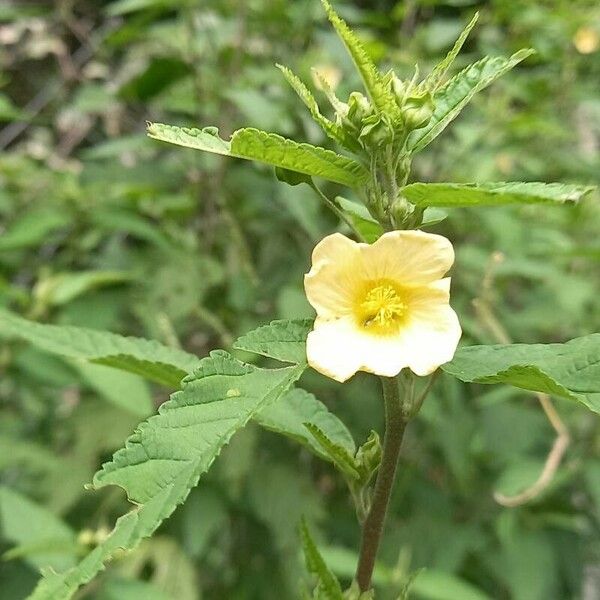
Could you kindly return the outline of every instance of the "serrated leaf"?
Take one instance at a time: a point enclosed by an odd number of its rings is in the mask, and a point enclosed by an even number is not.
[[[321,0],[328,18],[347,49],[363,81],[366,90],[374,106],[378,112],[389,116],[394,120],[400,120],[400,111],[394,96],[389,87],[386,86],[380,73],[366,51],[362,43],[346,23],[334,10],[328,0]]]
[[[336,123],[332,122],[321,114],[317,101],[304,83],[288,68],[277,63],[277,66],[283,74],[286,80],[303,102],[308,109],[313,119],[331,139],[353,151],[357,151],[360,147],[349,138],[343,128]]]
[[[276,359],[285,362],[297,364],[306,364],[306,338],[313,325],[313,319],[303,319],[301,320],[276,320],[267,325],[258,328],[238,338],[234,343],[234,349],[246,351]]]
[[[244,128],[235,132],[232,137],[231,146],[233,155],[252,160],[257,160],[310,175],[319,177],[351,187],[360,187],[367,179],[368,173],[364,167],[358,162],[329,150],[308,144],[295,142],[273,133],[269,133],[251,128]]]
[[[151,122],[148,126],[148,135],[155,139],[186,147],[239,158],[254,160],[305,174],[322,178],[351,187],[359,187],[367,180],[368,172],[361,164],[349,158],[323,148],[304,143],[299,143],[275,134],[252,128],[238,129],[233,135],[230,143],[218,137],[215,128],[196,129],[179,127]]]
[[[156,382],[173,387],[178,387],[181,379],[199,365],[200,361],[197,357],[177,349],[167,347],[157,342],[79,327],[61,326],[37,323],[24,319],[5,310],[0,310],[0,336],[23,339],[43,350],[51,353],[113,367],[139,375]]]
[[[600,413],[600,332],[575,339],[563,344],[525,344],[476,346],[461,348],[457,351],[452,361],[441,367],[445,372],[463,381],[485,384],[504,383],[523,389],[542,392],[580,402],[596,413]]]
[[[343,595],[340,584],[334,574],[327,566],[319,552],[317,547],[313,540],[305,520],[303,518],[300,525],[300,531],[301,539],[307,570],[318,578],[318,582],[319,598],[326,600],[343,600]]]
[[[327,434],[320,429],[316,424],[307,422],[304,425],[314,438],[320,447],[322,451],[340,471],[353,479],[360,480],[360,475],[355,461],[353,455],[349,453],[347,449],[330,439]]]
[[[218,136],[218,129],[214,127],[206,127],[202,129],[181,127],[158,123],[147,123],[147,134],[151,138],[182,146],[227,156],[231,156],[231,144]]]
[[[477,22],[480,14],[476,12],[472,19],[461,33],[452,48],[441,62],[436,65],[431,73],[427,78],[425,84],[430,91],[435,91],[460,52],[469,34]]]
[[[19,337],[48,352],[104,365],[134,373],[174,388],[179,388],[181,379],[193,371],[200,363],[200,359],[182,351],[167,347],[157,342],[83,328],[34,323],[5,311],[0,311],[0,336]],[[341,422],[311,395],[301,390],[294,390],[286,401],[269,406],[255,416],[255,420],[263,427],[295,439],[307,445],[315,452],[324,457],[321,447],[303,425],[304,422],[313,422],[322,429],[337,443],[354,453],[354,443],[350,434]],[[306,364],[305,340],[312,326],[312,319],[291,321],[276,321],[252,331],[238,339],[234,345],[237,349],[264,355],[286,362],[301,365]],[[148,408],[147,403],[131,405],[129,398],[123,398],[118,403],[116,396],[110,399],[130,411],[143,417]]]
[[[161,406],[158,414],[143,422],[126,442],[125,447],[115,453],[111,461],[104,464],[92,481],[95,488],[116,484],[125,490],[129,499],[141,507],[120,518],[108,538],[86,557],[74,568],[62,574],[47,574],[32,596],[30,600],[68,600],[79,587],[90,580],[119,549],[133,549],[143,538],[152,534],[186,497],[234,434],[248,423],[254,414],[286,392],[289,387],[300,375],[304,368],[296,366],[273,370],[266,370],[239,362],[224,351],[216,351],[201,361],[198,369],[184,380],[182,390],[173,394],[170,400]]]
[[[74,567],[65,572],[59,573],[47,569],[43,571],[43,577],[27,600],[69,600],[81,586],[89,582],[100,572],[104,569],[107,562],[112,559],[121,551],[135,548],[141,540],[152,535],[164,519],[171,514],[173,502],[172,494],[175,484],[168,484],[161,493],[157,495],[148,503],[119,518],[108,537]]]
[[[323,450],[322,446],[309,431],[305,425],[309,424],[319,429],[334,443],[344,449],[347,454],[353,456],[356,451],[355,443],[350,432],[338,417],[329,411],[323,403],[316,399],[314,395],[299,388],[291,390],[275,403],[266,407],[254,416],[254,420],[266,429],[289,437],[305,445],[320,457],[331,460],[328,454]]]
[[[161,406],[157,415],[142,423],[127,441],[125,448],[117,452],[94,477],[93,483],[96,488],[111,484],[119,485],[126,490],[129,498],[136,503],[145,503],[160,491],[166,481],[178,480],[182,490],[191,488],[197,481],[200,473],[206,471],[220,450],[229,440],[235,431],[244,425],[259,410],[282,395],[304,369],[297,366],[271,370],[263,369],[237,361],[224,351],[213,351],[209,357],[202,360],[197,370],[183,380],[182,390],[173,394],[171,400]]]
[[[467,67],[456,75],[434,93],[433,98],[435,108],[432,117],[426,126],[413,132],[409,137],[407,147],[412,153],[419,152],[440,134],[478,92],[484,89],[534,52],[530,49],[523,49],[509,57],[487,57]]]
[[[401,193],[412,203],[420,207],[445,207],[488,206],[522,203],[526,204],[539,203],[556,203],[577,202],[594,189],[590,187],[558,183],[524,182],[498,182],[496,183],[470,184],[448,183],[415,183],[405,186]]]

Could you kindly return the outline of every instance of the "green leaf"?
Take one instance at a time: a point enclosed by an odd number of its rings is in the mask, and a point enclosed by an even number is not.
[[[278,64],[276,66],[281,70],[286,80],[303,102],[308,109],[313,119],[331,139],[353,151],[360,148],[355,142],[353,145],[351,140],[347,135],[342,127],[323,116],[320,111],[317,101],[304,83],[288,68],[282,65]]]
[[[479,589],[458,576],[440,570],[427,568],[418,570],[408,574],[403,578],[402,587],[410,586],[409,594],[410,600],[491,600],[488,596]],[[331,546],[322,549],[322,554],[327,560],[333,571],[340,577],[349,579],[353,577],[358,556],[356,551],[338,546]],[[398,575],[397,571],[378,561],[375,565],[373,576],[373,583],[384,588],[392,590],[398,585]]]
[[[238,338],[234,343],[234,349],[246,351],[276,359],[285,362],[297,364],[306,364],[306,338],[313,325],[313,319],[303,319],[301,320],[276,320],[267,325],[258,328]]]
[[[394,95],[389,87],[385,85],[382,76],[366,51],[362,43],[346,23],[334,10],[328,0],[321,0],[328,18],[346,47],[362,79],[368,94],[374,106],[378,112],[390,117],[395,121],[400,120],[400,109],[396,103]]]
[[[360,475],[360,481],[362,485],[366,486],[372,479],[375,474],[380,468],[382,455],[382,448],[379,436],[377,432],[372,430],[367,439],[359,448],[355,456],[355,462],[356,468]]]
[[[317,547],[313,540],[305,520],[303,518],[300,525],[300,531],[301,539],[307,570],[312,574],[316,576],[318,580],[318,586],[317,588],[320,593],[317,597],[327,600],[343,600],[343,596],[340,584],[336,577],[327,566],[319,552]]]
[[[452,574],[440,570],[428,569],[424,569],[418,572],[411,586],[411,592],[416,598],[424,600],[490,600],[490,597],[478,588],[466,581]]]
[[[322,451],[337,468],[342,472],[353,479],[360,480],[360,474],[357,468],[357,465],[353,455],[349,453],[347,449],[336,443],[314,423],[308,422],[304,424],[306,428],[312,435],[320,447]]]
[[[121,577],[115,578],[110,577],[104,582],[101,587],[100,595],[95,595],[94,600],[172,600],[173,596],[168,595],[154,583]],[[169,559],[168,569],[164,570],[170,573],[170,569],[177,569],[178,565],[171,565],[171,556],[169,555]],[[176,577],[176,570],[174,574]]]
[[[353,456],[356,449],[355,442],[345,425],[319,401],[312,394],[300,389],[293,389],[275,403],[266,407],[254,416],[254,420],[265,428],[293,439],[305,445],[323,459],[333,460],[323,446],[307,428],[306,424],[316,427],[334,443]],[[234,348],[262,355],[285,362],[306,366],[306,338],[313,325],[312,319],[290,321],[278,320],[254,330],[239,338],[234,344]]]
[[[131,373],[118,371],[111,367],[87,362],[75,361],[75,367],[87,383],[103,397],[114,405],[140,418],[145,418],[154,412],[155,408],[148,384],[140,377]]]
[[[372,243],[378,239],[384,232],[383,227],[370,214],[364,205],[339,196],[338,195],[335,199],[338,204],[351,221],[354,227],[360,234],[367,243]]]
[[[358,162],[329,150],[316,146],[287,139],[273,133],[269,133],[252,128],[239,129],[234,133],[230,143],[218,137],[216,128],[194,129],[154,123],[149,123],[148,134],[152,138],[186,147],[229,156],[259,161],[278,167],[326,179],[351,187],[359,187],[367,180],[368,171]]]
[[[275,175],[278,180],[289,185],[293,187],[303,184],[311,185],[312,181],[311,177],[307,175],[293,171],[279,167],[275,167]]]
[[[477,206],[491,206],[520,203],[556,203],[577,202],[595,188],[591,187],[556,183],[526,182],[499,182],[497,183],[469,184],[449,183],[415,183],[405,186],[402,190],[402,194],[412,203],[420,207],[454,207]]]
[[[165,486],[164,490],[149,502],[118,519],[114,528],[105,541],[100,544],[74,567],[60,574],[50,570],[43,571],[43,577],[27,600],[69,600],[81,586],[89,582],[100,572],[105,569],[105,563],[116,556],[122,549],[134,549],[142,539],[150,536],[165,518],[171,514],[175,498],[173,490],[175,485],[171,483]]]
[[[232,156],[231,149],[231,143],[219,138],[217,127],[206,127],[202,129],[181,127],[164,124],[147,122],[147,134],[151,138],[186,147],[227,156]]]
[[[409,137],[407,147],[413,153],[419,152],[440,134],[478,92],[484,89],[527,57],[534,52],[530,49],[522,49],[508,58],[504,57],[487,57],[467,67],[452,78],[433,95],[435,108],[432,117],[426,126],[413,132]]]
[[[600,414],[600,332],[575,339],[563,344],[527,344],[476,346],[461,348],[457,351],[452,361],[442,366],[444,371],[462,381],[485,384],[506,383],[522,389],[547,393],[556,396],[579,401],[593,411]]]
[[[137,374],[171,387],[178,388],[181,380],[200,364],[200,359],[182,351],[164,346],[157,342],[88,329],[35,323],[4,311],[0,311],[0,334],[23,339],[48,352],[108,366]],[[301,390],[294,390],[278,403],[267,407],[254,417],[261,426],[299,441],[321,456],[327,458],[321,447],[303,425],[307,421],[321,428],[332,440],[354,453],[354,443],[350,434],[341,422],[310,394]],[[239,338],[234,345],[237,349],[264,355],[286,362],[301,365],[306,365],[305,339],[312,326],[312,319],[291,321],[274,321]],[[138,389],[137,383],[121,381],[113,376],[113,385],[97,377],[83,365],[77,365],[87,380],[113,403],[135,414],[146,416],[150,407],[141,390],[132,396],[139,401],[133,402],[131,392]]]
[[[340,419],[328,410],[324,404],[316,399],[314,395],[301,389],[296,388],[291,390],[275,403],[266,407],[254,416],[254,420],[266,429],[289,437],[305,445],[319,456],[327,460],[331,460],[330,456],[324,450],[322,446],[308,430],[306,425],[314,426],[324,433],[333,443],[342,448],[348,454],[352,456],[356,453],[355,443],[350,432]]]
[[[469,34],[477,22],[480,14],[476,12],[472,19],[461,33],[453,47],[442,61],[436,65],[432,72],[427,78],[425,82],[426,87],[432,92],[436,90],[447,72],[460,52]]]
[[[3,486],[0,490],[0,531],[3,538],[18,545],[16,549],[12,549],[4,558],[11,558],[22,557],[35,568],[39,568],[51,566],[58,569],[65,569],[71,567],[75,562],[76,541],[75,534],[68,525],[45,508],[33,502],[25,496]]]
[[[42,244],[55,231],[68,226],[72,221],[72,217],[67,213],[51,208],[42,207],[28,211],[9,225],[0,237],[0,250],[4,251],[25,248]]]
[[[179,387],[179,381],[201,363],[198,358],[180,350],[167,347],[157,342],[133,337],[124,337],[116,334],[78,327],[49,325],[32,322],[4,310],[0,310],[0,336],[23,339],[43,350],[51,353],[113,367],[139,375],[156,382],[173,387]]]
[[[137,503],[145,503],[163,488],[165,481],[177,481],[181,490],[186,492],[197,482],[200,473],[206,471],[220,450],[229,440],[235,431],[244,425],[259,410],[282,395],[304,368],[295,366],[282,369],[266,370],[237,361],[224,351],[213,351],[209,358],[203,359],[195,372],[184,379],[182,391],[175,393],[170,401],[161,406],[158,414],[142,424],[128,440],[125,447],[114,455],[111,462],[104,464],[93,480],[95,488],[114,483],[124,488],[131,500]]]
[[[133,278],[131,274],[124,271],[109,271],[94,270],[70,273],[56,273],[47,278],[41,280],[35,288],[35,295],[49,305],[57,306],[66,304],[89,291],[99,288],[129,281]]]
[[[287,139],[273,133],[269,133],[251,128],[245,128],[237,131],[233,134],[231,144],[233,155],[252,160],[256,160],[332,181],[351,187],[359,187],[367,180],[368,172],[360,163],[327,149]]]
[[[237,361],[224,351],[215,351],[207,358],[203,359],[195,372],[184,379],[182,390],[173,394],[170,400],[161,406],[158,414],[143,422],[126,442],[125,447],[114,454],[112,461],[104,464],[93,480],[94,488],[100,488],[109,485],[118,485],[125,490],[129,499],[140,506],[118,520],[116,526],[106,540],[81,561],[76,567],[62,574],[47,573],[30,600],[67,600],[83,584],[91,580],[118,549],[132,549],[145,537],[149,536],[186,498],[191,488],[196,485],[201,475],[207,471],[223,448],[237,431],[245,426],[255,413],[281,396],[300,375],[304,367],[296,366],[272,370],[266,370]]]
[[[440,209],[431,207],[425,209],[423,215],[423,219],[421,227],[429,227],[437,224],[443,221],[447,218],[448,214],[447,212]]]

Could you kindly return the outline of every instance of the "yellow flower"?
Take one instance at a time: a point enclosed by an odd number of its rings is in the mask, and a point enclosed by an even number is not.
[[[305,276],[305,289],[308,300],[317,312],[317,318],[307,340],[308,363],[316,370],[342,383],[360,370],[387,377],[396,376],[405,366],[421,377],[429,374],[453,357],[462,332],[456,314],[449,305],[450,278],[442,278],[454,262],[453,246],[445,237],[420,231],[394,231],[382,235],[373,245],[357,243],[338,233],[325,237],[313,250],[311,271]]]

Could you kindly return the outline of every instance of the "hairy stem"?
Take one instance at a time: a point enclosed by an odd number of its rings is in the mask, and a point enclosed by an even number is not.
[[[344,211],[339,208],[336,203],[325,195],[312,181],[308,184],[330,210],[339,217],[342,221],[346,223],[361,242],[365,242],[366,241],[362,235],[354,226],[351,220]]]
[[[387,511],[394,483],[400,451],[407,420],[403,413],[403,404],[400,394],[399,380],[395,378],[382,378],[382,383],[385,411],[385,430],[381,465],[377,477],[371,507],[363,525],[361,545],[358,565],[355,578],[362,593],[367,591],[370,587],[375,561],[382,535]]]

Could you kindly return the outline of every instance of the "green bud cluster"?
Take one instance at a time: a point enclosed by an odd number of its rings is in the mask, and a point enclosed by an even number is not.
[[[347,103],[336,100],[335,104],[337,124],[369,154],[378,149],[390,144],[398,146],[397,140],[404,140],[411,131],[426,126],[432,117],[434,106],[432,95],[427,89],[420,85],[415,85],[415,81],[403,82],[391,70],[383,79],[398,110],[395,114],[389,114],[376,110],[372,103],[366,96],[359,92],[352,92],[349,97]]]
[[[388,110],[377,109],[369,98],[358,92],[351,93],[347,103],[339,103],[336,111],[338,124],[348,136],[357,141],[376,172],[376,176],[365,192],[365,202],[372,215],[386,227],[397,229],[416,228],[422,221],[422,212],[399,194],[398,190],[405,184],[410,167],[410,157],[404,146],[411,132],[424,127],[430,122],[435,108],[432,94],[425,82],[417,83],[418,71],[411,81],[402,81],[392,70],[380,78],[388,97]]]
[[[337,117],[337,122],[367,153],[390,142],[393,137],[393,131],[384,115],[377,112],[367,97],[359,92],[352,92],[349,97],[348,102],[338,106]]]

